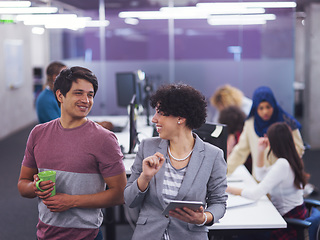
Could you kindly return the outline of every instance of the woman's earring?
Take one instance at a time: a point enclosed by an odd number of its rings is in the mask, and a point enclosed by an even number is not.
[[[178,125],[179,124],[182,122],[178,121]]]

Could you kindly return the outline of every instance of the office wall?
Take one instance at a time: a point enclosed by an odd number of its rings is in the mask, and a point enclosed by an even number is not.
[[[46,66],[49,57],[48,50],[48,41],[46,34],[41,36],[36,36],[31,33],[31,28],[23,25],[24,24],[0,24],[0,102],[1,100],[0,109],[1,114],[0,121],[0,139],[32,123],[37,121],[34,106],[33,84],[34,83],[32,67],[42,67]],[[13,83],[13,87],[8,86],[9,82]],[[8,46],[12,47],[9,50]]]

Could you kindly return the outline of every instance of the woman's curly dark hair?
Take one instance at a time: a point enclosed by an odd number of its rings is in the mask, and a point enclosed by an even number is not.
[[[170,116],[181,117],[186,118],[186,126],[192,129],[196,129],[200,127],[204,122],[205,124],[207,114],[206,109],[207,105],[205,97],[202,93],[190,86],[185,84],[168,84],[160,87],[150,98],[150,103],[151,107],[156,108],[157,111],[162,112],[166,116]]]

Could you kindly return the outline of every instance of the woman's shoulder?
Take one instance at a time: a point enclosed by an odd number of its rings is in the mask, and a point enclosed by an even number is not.
[[[206,142],[205,142],[200,139],[200,144],[196,145],[198,146],[196,150],[198,151],[202,151],[200,150],[203,149],[206,155],[213,156],[217,156],[221,155],[221,156],[225,155],[222,153],[224,153],[222,149],[210,143]]]
[[[279,158],[274,164],[276,166],[284,169],[290,167],[290,165],[287,159],[283,158]]]
[[[254,131],[254,117],[252,116],[253,117],[249,117],[246,121],[245,119],[244,126],[242,132],[247,132]]]
[[[164,142],[164,143],[168,140],[164,140],[159,137],[153,137],[149,138],[146,138],[141,140],[140,145],[149,146],[157,146],[161,143]]]

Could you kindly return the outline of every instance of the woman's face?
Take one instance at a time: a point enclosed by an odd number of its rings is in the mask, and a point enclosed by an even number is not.
[[[160,138],[170,140],[172,136],[174,136],[176,133],[178,118],[173,116],[165,116],[162,112],[156,111],[155,115],[153,116],[152,121],[155,125],[156,123],[156,128]]]
[[[260,117],[265,121],[271,120],[270,119],[273,113],[273,109],[274,110],[270,103],[266,101],[261,102],[258,106],[257,111],[257,112]]]

